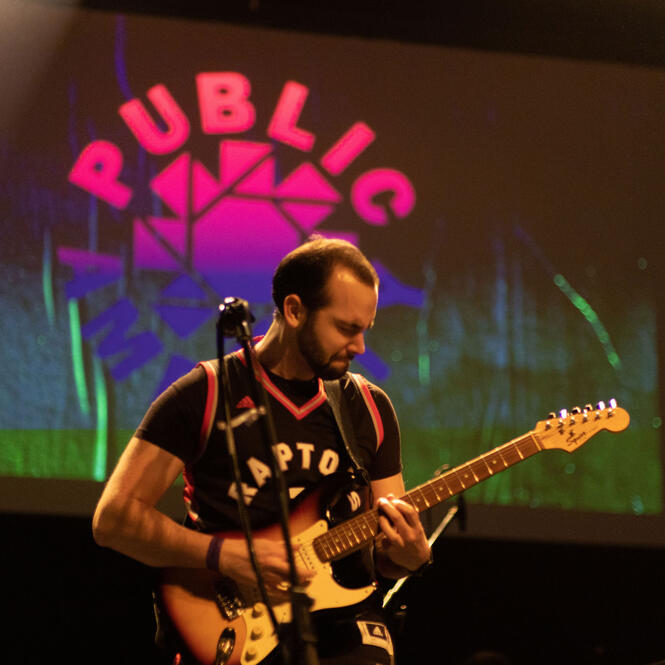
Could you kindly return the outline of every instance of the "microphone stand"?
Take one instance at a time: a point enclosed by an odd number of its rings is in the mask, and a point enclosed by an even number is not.
[[[241,522],[246,522],[246,537],[251,560],[263,599],[267,607],[281,646],[284,663],[302,665],[319,665],[316,648],[316,638],[309,609],[312,603],[297,575],[294,552],[289,529],[288,494],[285,480],[274,451],[277,439],[265,388],[256,378],[261,373],[250,343],[252,338],[250,324],[254,319],[250,312],[247,301],[232,297],[226,298],[219,308],[220,312],[217,333],[220,370],[220,392],[225,406],[227,442],[231,441],[229,452],[234,462],[234,471]],[[279,518],[289,566],[289,580],[292,622],[290,638],[285,639],[285,632],[278,627],[262,578],[252,543],[251,532],[242,490],[230,415],[230,390],[227,367],[224,361],[223,338],[235,336],[243,350],[249,379],[251,395],[255,405],[262,438],[274,481],[275,497],[279,507]]]

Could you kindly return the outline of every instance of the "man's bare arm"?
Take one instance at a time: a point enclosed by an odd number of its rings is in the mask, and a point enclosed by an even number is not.
[[[151,566],[205,568],[212,536],[182,526],[155,508],[156,504],[182,471],[183,463],[180,459],[148,441],[132,438],[105,487],[93,517],[93,535],[99,545],[113,549]],[[275,587],[288,577],[285,548],[283,542],[256,538],[254,544],[258,559],[269,587]],[[235,538],[223,540],[217,568],[239,581],[254,581],[255,577],[244,540]],[[311,572],[299,565],[299,575],[304,579],[311,577]]]
[[[130,441],[104,489],[93,518],[93,534],[97,544],[114,549],[142,562],[152,566],[205,567],[205,559],[211,537],[183,527],[157,509],[156,504],[182,471],[183,463],[180,459],[150,442],[133,437]]]

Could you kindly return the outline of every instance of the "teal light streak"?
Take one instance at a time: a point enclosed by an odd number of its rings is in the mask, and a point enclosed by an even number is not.
[[[96,429],[95,444],[93,464],[93,478],[97,481],[101,481],[105,480],[106,474],[106,467],[108,444],[108,401],[105,378],[101,361],[95,357],[93,361],[93,368],[96,404]]]
[[[90,406],[88,392],[86,383],[83,359],[82,340],[78,304],[75,299],[71,299],[68,303],[73,370],[76,390],[81,411],[85,416],[89,416],[90,412]]]
[[[52,272],[52,259],[51,238],[50,231],[47,229],[44,234],[43,260],[42,263],[42,283],[44,302],[49,325],[53,327],[55,320],[55,311]]]
[[[612,344],[609,334],[596,313],[586,300],[580,295],[573,288],[561,274],[554,275],[554,283],[568,298],[574,306],[578,309],[591,325],[598,339],[603,347],[609,363],[616,370],[621,370],[621,362],[620,358]]]
[[[430,385],[430,358],[428,354],[424,353],[420,353],[418,357],[418,370],[419,380],[421,385]]]

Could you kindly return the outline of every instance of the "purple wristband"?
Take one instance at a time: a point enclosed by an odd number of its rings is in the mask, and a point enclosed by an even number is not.
[[[214,535],[209,545],[206,556],[206,567],[215,572],[219,572],[219,557],[222,545],[224,539],[220,536]]]

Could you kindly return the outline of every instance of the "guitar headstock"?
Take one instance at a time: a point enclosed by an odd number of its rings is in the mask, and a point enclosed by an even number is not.
[[[595,408],[588,404],[585,408],[576,407],[569,412],[565,409],[556,414],[552,413],[548,419],[537,423],[534,433],[544,448],[557,448],[572,452],[581,446],[598,432],[605,430],[616,432],[626,429],[630,420],[629,414],[625,409],[618,407],[615,400],[610,400],[607,406],[604,402],[599,402]]]

